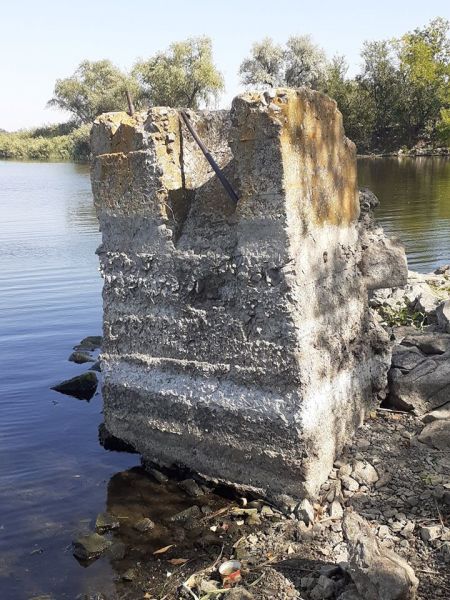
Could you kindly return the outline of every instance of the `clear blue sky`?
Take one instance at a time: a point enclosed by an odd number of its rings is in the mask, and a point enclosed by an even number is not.
[[[46,101],[51,97],[54,83],[57,78],[69,76],[83,59],[97,60],[107,57],[123,68],[128,69],[137,57],[146,57],[166,48],[173,41],[204,34],[212,38],[216,63],[225,77],[227,91],[219,103],[225,107],[240,89],[237,73],[240,62],[248,53],[253,42],[269,35],[281,43],[291,35],[308,34],[331,55],[338,53],[346,56],[353,73],[358,69],[360,49],[363,41],[393,37],[426,23],[435,16],[450,18],[450,0],[380,0],[373,2],[358,0],[343,1],[321,0],[231,0],[219,2],[200,0],[9,0],[0,3],[0,71],[2,84],[0,98],[0,127],[8,130],[66,120],[63,113],[45,108]]]

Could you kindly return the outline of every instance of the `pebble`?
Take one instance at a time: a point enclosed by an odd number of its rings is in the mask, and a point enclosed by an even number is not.
[[[423,541],[428,542],[432,541],[439,538],[441,534],[442,529],[440,525],[434,525],[432,526],[422,526],[420,529],[420,535]]]
[[[204,495],[204,491],[200,487],[195,480],[191,479],[186,479],[178,483],[178,486],[190,496],[193,497],[199,497]]]
[[[151,469],[148,469],[149,474],[157,481],[160,483],[167,483],[169,479],[165,474],[154,468],[149,468]]]
[[[357,481],[351,477],[349,476],[344,475],[341,479],[342,484],[345,489],[351,492],[355,492],[359,490],[359,485]]]
[[[388,526],[384,525],[381,525],[378,530],[378,535],[380,539],[384,539],[390,535],[390,531]]]
[[[359,484],[363,484],[368,485],[375,483],[380,479],[376,470],[370,463],[361,461],[355,461],[351,475]]]
[[[143,519],[134,524],[133,528],[142,533],[146,532],[150,530],[154,529],[155,525],[153,521],[149,518],[143,518]]]
[[[296,515],[298,519],[304,521],[306,525],[314,522],[314,511],[313,507],[309,501],[309,500],[305,498],[298,505],[295,510]]]
[[[333,519],[341,519],[343,515],[343,510],[342,506],[340,502],[336,500],[334,500],[331,505],[330,508],[330,517]]]

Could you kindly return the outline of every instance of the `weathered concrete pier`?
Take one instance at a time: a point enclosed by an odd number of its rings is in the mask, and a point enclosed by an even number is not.
[[[407,273],[403,249],[382,236],[365,215],[361,220],[356,175],[355,145],[345,137],[341,117],[334,101],[314,91],[281,89],[267,93],[247,93],[234,99],[231,112],[189,112],[191,121],[237,191],[240,200],[235,208],[174,109],[154,108],[131,117],[124,113],[105,114],[96,121],[92,135],[93,158],[92,183],[103,240],[98,252],[104,277],[104,342],[102,358],[105,424],[112,434],[132,444],[145,458],[164,465],[183,465],[213,479],[229,482],[267,494],[314,495],[328,473],[337,454],[384,389],[391,355],[388,340],[368,308],[368,289],[405,284]]]

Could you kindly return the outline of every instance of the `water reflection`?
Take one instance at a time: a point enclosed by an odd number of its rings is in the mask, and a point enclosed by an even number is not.
[[[358,164],[359,184],[371,188],[379,198],[381,203],[376,216],[387,232],[398,236],[405,245],[407,249],[409,268],[423,272],[430,272],[441,264],[450,262],[450,159],[441,157],[399,158],[394,157],[378,159],[359,159]]]

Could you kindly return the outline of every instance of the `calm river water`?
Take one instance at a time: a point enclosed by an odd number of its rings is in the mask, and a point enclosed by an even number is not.
[[[87,368],[66,361],[73,347],[85,336],[101,333],[101,283],[95,254],[100,238],[92,201],[87,167],[70,164],[0,162],[0,598],[7,600],[26,600],[43,593],[58,599],[74,599],[80,594],[101,590],[108,595],[114,590],[114,573],[107,559],[100,559],[84,569],[72,556],[70,545],[73,538],[93,525],[97,513],[105,509],[109,483],[114,474],[139,464],[138,456],[105,451],[97,442],[97,428],[101,420],[101,397],[97,395],[89,404],[51,391],[50,386]],[[362,159],[359,164],[361,184],[371,187],[382,200],[377,216],[389,232],[397,234],[406,244],[411,268],[426,272],[445,262],[450,263],[450,160],[436,158],[417,159]]]

